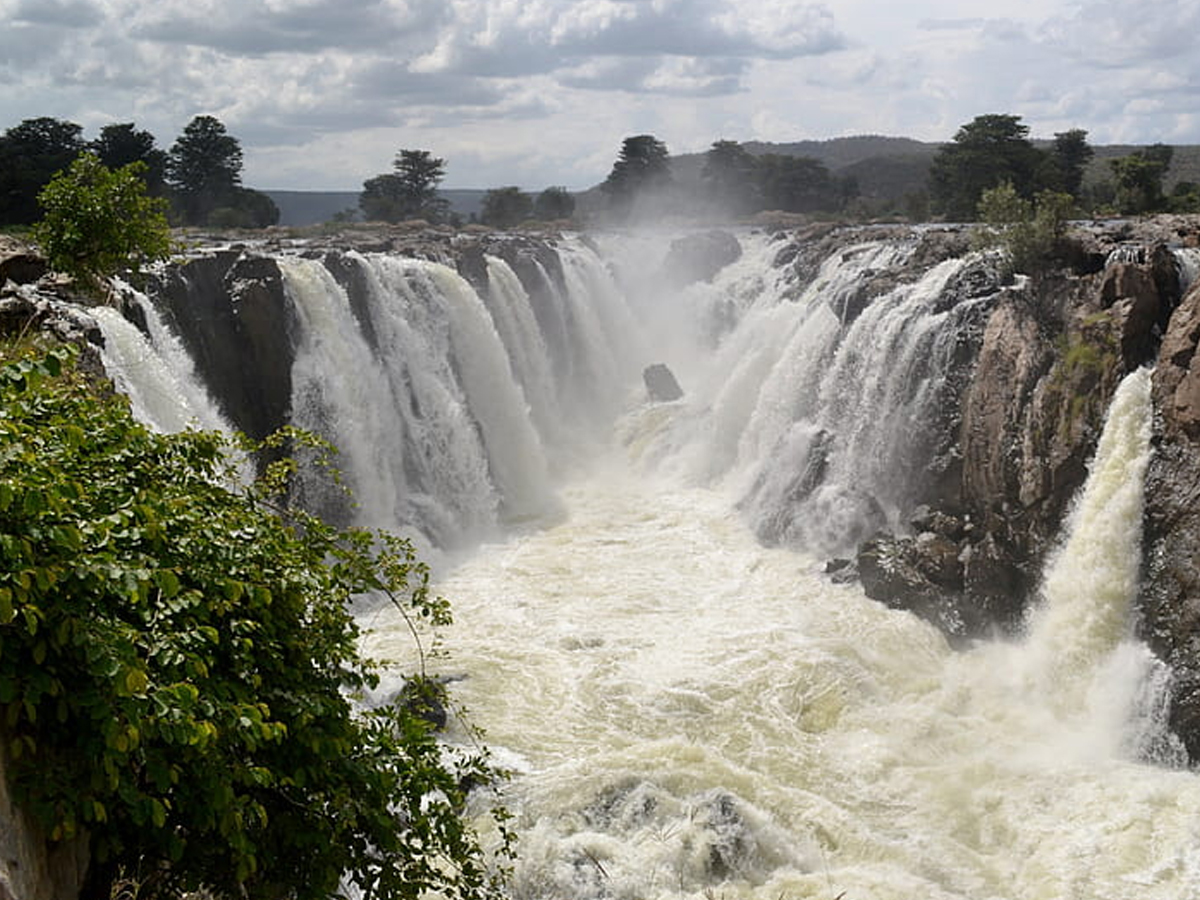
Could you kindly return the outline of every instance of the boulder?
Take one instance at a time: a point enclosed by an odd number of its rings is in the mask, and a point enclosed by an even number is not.
[[[733,234],[721,231],[709,231],[688,235],[673,242],[663,262],[663,272],[668,283],[681,287],[698,282],[708,282],[726,266],[740,259],[742,252],[741,244]]]
[[[646,367],[643,371],[643,378],[650,402],[672,402],[683,397],[683,392],[670,368],[661,362]]]
[[[0,287],[10,281],[19,284],[29,284],[37,281],[48,272],[47,260],[29,246],[11,238],[0,236]]]

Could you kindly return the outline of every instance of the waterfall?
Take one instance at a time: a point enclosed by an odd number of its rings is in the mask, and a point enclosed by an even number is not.
[[[824,555],[844,549],[868,527],[900,524],[943,462],[961,367],[1000,288],[983,255],[922,265],[913,238],[870,234],[793,265],[771,235],[741,232],[742,258],[710,280],[675,289],[660,271],[666,236],[562,237],[551,255],[528,260],[507,248],[482,257],[488,284],[475,288],[444,264],[380,253],[343,253],[338,264],[285,252],[276,258],[295,320],[292,420],[334,440],[357,510],[305,483],[310,498],[367,523],[410,529],[428,546],[457,550],[437,568],[437,592],[452,602],[456,621],[430,674],[447,677],[512,781],[504,791],[520,841],[512,888],[515,900],[870,898],[877,900],[1028,900],[1033,897],[1173,900],[1200,895],[1200,776],[1188,770],[1162,719],[1169,673],[1130,633],[1130,606],[1136,594],[1142,480],[1149,455],[1149,373],[1133,373],[1117,392],[1093,463],[1022,639],[985,641],[955,652],[932,626],[823,575]],[[366,612],[364,651],[386,662],[380,693],[392,693],[415,662],[408,628],[386,608]],[[686,394],[674,403],[648,403],[638,376],[648,362],[669,363]],[[445,740],[471,742],[475,734],[452,720]]]
[[[1075,500],[1061,544],[1046,566],[1041,603],[1030,611],[1024,661],[1031,689],[1061,717],[1082,715],[1093,728],[1087,740],[1105,742],[1113,750],[1125,747],[1176,765],[1185,760],[1185,753],[1166,727],[1167,669],[1140,644],[1131,640],[1131,617],[1141,569],[1143,485],[1151,454],[1151,370],[1142,368],[1124,378],[1113,399],[1086,483]]]
[[[101,328],[105,340],[102,356],[105,369],[118,388],[129,397],[134,415],[146,424],[162,432],[178,432],[190,427],[204,429],[231,431],[230,425],[198,377],[191,360],[177,336],[168,329],[155,307],[145,296],[123,284],[121,290],[128,302],[136,306],[147,328],[145,334],[114,308],[102,306],[92,308],[91,313]]]

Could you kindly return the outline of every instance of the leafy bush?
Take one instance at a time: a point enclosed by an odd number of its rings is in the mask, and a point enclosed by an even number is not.
[[[55,175],[37,197],[46,214],[34,228],[33,235],[44,251],[52,268],[77,278],[87,290],[102,291],[102,281],[127,269],[135,270],[145,262],[166,258],[171,251],[171,237],[166,215],[167,204],[164,200],[148,196],[141,175],[146,169],[145,163],[135,162],[114,171],[104,166],[94,154],[84,152],[65,170]]]
[[[365,713],[351,699],[377,683],[376,668],[357,654],[357,628],[346,607],[353,595],[374,590],[390,596],[414,625],[447,623],[448,607],[428,593],[427,572],[406,541],[383,533],[338,529],[280,504],[281,490],[294,464],[274,461],[254,484],[242,488],[229,472],[230,441],[217,433],[156,434],[133,420],[124,397],[99,391],[74,372],[69,351],[56,350],[0,365],[0,681],[0,726],[17,798],[55,840],[86,839],[92,855],[89,892],[105,898],[121,872],[141,872],[143,898],[205,888],[217,896],[324,898],[338,895],[344,873],[370,898],[413,898],[434,890],[449,898],[485,897],[498,890],[498,875],[463,816],[468,789],[495,777],[482,751],[453,753],[440,746],[421,713],[396,703]],[[497,811],[502,854],[509,849],[502,811]]]
[[[984,248],[998,246],[1004,251],[1011,271],[1032,274],[1043,271],[1051,264],[1059,249],[1074,202],[1070,195],[1051,191],[1040,191],[1033,201],[1021,197],[1011,183],[1005,182],[997,187],[984,191],[978,207],[979,218],[985,224],[974,232],[976,245]]]

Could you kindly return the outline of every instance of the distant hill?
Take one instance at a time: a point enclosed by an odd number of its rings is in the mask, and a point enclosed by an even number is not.
[[[264,190],[280,210],[280,225],[299,227],[314,225],[329,222],[340,213],[349,213],[360,217],[358,205],[359,192],[333,192],[278,190]],[[486,190],[449,189],[438,192],[450,203],[452,210],[468,221],[472,215],[478,216]]]

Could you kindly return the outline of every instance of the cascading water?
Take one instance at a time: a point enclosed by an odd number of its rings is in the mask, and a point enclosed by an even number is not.
[[[864,277],[910,259],[912,245],[882,238],[831,256],[804,287],[786,282],[765,236],[742,235],[743,257],[711,283],[627,298],[629,277],[574,239],[560,245],[561,277],[539,268],[536,286],[497,257],[486,261],[491,289],[482,298],[441,265],[372,254],[353,257],[369,288],[357,306],[316,259],[279,259],[298,322],[293,404],[295,420],[335,439],[366,518],[448,543],[490,540],[440,570],[438,589],[456,609],[444,672],[514,780],[506,791],[521,839],[513,890],[517,898],[802,897],[854,900],[1081,898],[1175,900],[1200,895],[1200,778],[1184,769],[1160,718],[1164,672],[1128,634],[1128,609],[1137,573],[1141,475],[1147,458],[1148,374],[1136,373],[1121,387],[1089,478],[1027,637],[954,652],[931,626],[822,577],[818,558],[794,547],[840,548],[863,520],[901,518],[911,498],[911,472],[937,448],[912,428],[950,387],[952,360],[987,294],[954,289],[972,262],[949,262],[901,281],[858,312],[851,302]],[[376,607],[363,612],[367,653],[412,669],[408,628]],[[674,404],[645,404],[635,385],[641,364],[669,361],[688,393]],[[601,242],[606,254],[657,252],[654,240]],[[623,407],[616,440],[583,451]],[[448,740],[470,739],[453,724]]]
[[[107,371],[111,373],[118,388],[130,398],[132,409],[137,418],[159,431],[177,432],[189,427],[228,431],[230,426],[197,376],[186,351],[176,336],[168,329],[151,303],[141,293],[122,285],[129,302],[137,306],[148,331],[144,334],[115,309],[107,306],[94,307],[90,312],[101,328],[106,340],[102,358]]]

